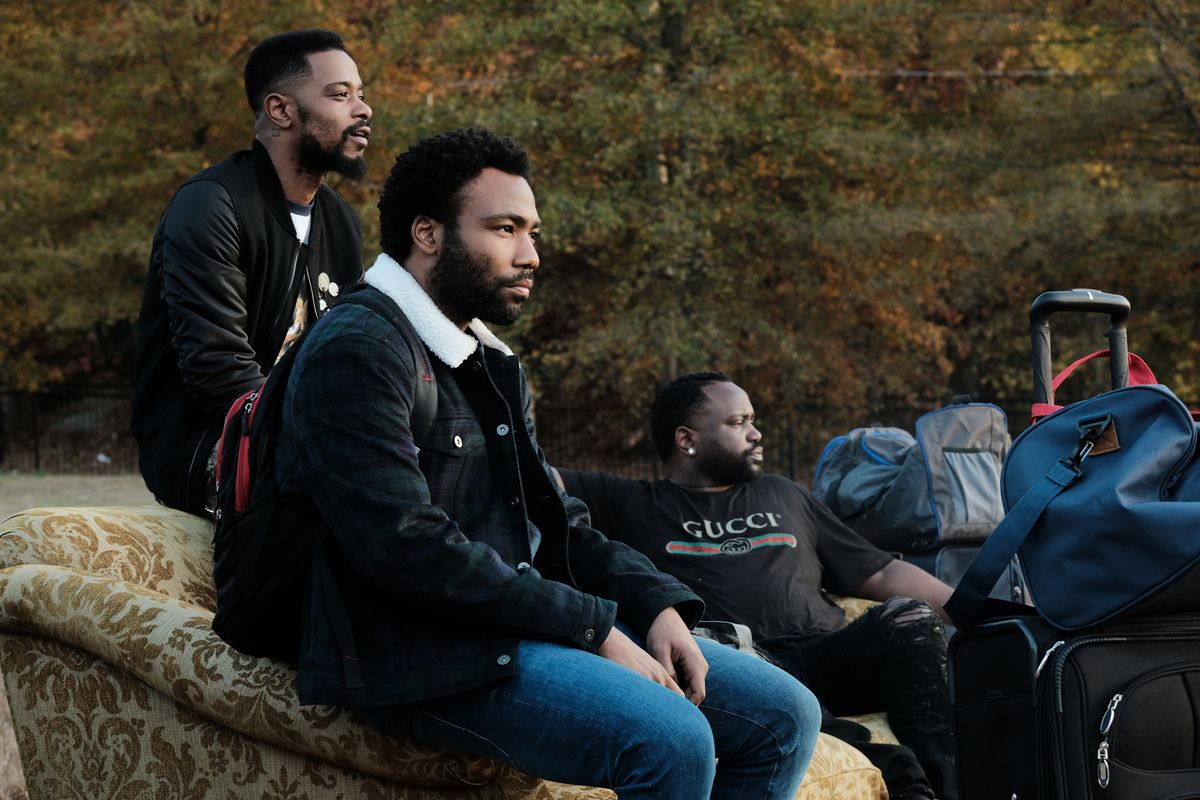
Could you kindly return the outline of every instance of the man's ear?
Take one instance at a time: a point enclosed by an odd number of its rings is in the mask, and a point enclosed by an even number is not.
[[[436,257],[440,249],[444,233],[444,225],[428,216],[417,216],[413,221],[411,228],[411,234],[414,247],[418,248],[423,254],[432,257]]]
[[[693,431],[685,426],[680,426],[676,428],[674,442],[677,450],[687,454],[690,449],[695,448],[695,436]]]
[[[291,128],[295,120],[294,115],[295,111],[294,106],[287,96],[277,93],[271,93],[263,100],[263,113],[267,124],[271,127],[282,129]]]

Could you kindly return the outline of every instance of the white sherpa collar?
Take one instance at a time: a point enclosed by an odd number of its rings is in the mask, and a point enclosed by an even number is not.
[[[478,342],[512,356],[513,352],[476,318],[467,325],[474,337],[462,331],[444,315],[412,275],[390,256],[381,253],[374,264],[365,274],[365,281],[388,296],[400,306],[422,340],[438,358],[452,368],[460,366],[475,350]]]

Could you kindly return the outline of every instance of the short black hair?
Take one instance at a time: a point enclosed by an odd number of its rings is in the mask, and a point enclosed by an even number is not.
[[[253,112],[257,115],[261,110],[265,97],[293,78],[311,77],[312,72],[308,57],[315,53],[337,50],[347,52],[343,39],[339,34],[323,29],[305,29],[274,35],[258,43],[251,52],[244,69],[244,81],[247,100]]]
[[[401,264],[409,257],[412,247],[411,226],[417,216],[428,216],[454,231],[462,204],[462,189],[488,167],[529,180],[529,162],[527,153],[510,138],[500,136],[485,128],[460,128],[424,138],[399,155],[384,186],[379,201],[381,250]]]
[[[650,417],[651,437],[660,460],[666,461],[674,450],[674,436],[678,427],[690,424],[694,416],[706,403],[705,387],[716,383],[733,382],[726,373],[719,371],[709,371],[684,374],[658,388],[652,404]]]

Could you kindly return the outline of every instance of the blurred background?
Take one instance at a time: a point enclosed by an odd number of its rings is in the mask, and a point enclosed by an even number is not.
[[[1129,343],[1187,403],[1200,404],[1200,0],[933,1],[831,0],[464,2],[193,0],[128,2],[4,0],[0,5],[0,466],[0,483],[28,474],[118,475],[137,472],[129,425],[135,325],[153,228],[181,181],[252,141],[240,72],[254,43],[283,29],[326,27],[341,32],[359,66],[374,113],[368,180],[332,183],[362,214],[369,264],[378,251],[376,199],[395,155],[423,135],[459,125],[486,126],[517,139],[531,155],[544,239],[537,290],[519,323],[502,335],[523,358],[534,388],[541,441],[554,463],[651,476],[656,470],[646,431],[647,405],[658,383],[683,371],[722,368],[750,392],[762,421],[769,468],[806,481],[827,438],[871,421],[909,427],[917,416],[963,393],[1004,406],[1014,435],[1026,425],[1030,391],[1027,307],[1040,292],[1084,286],[1127,295],[1133,306]],[[1055,319],[1056,368],[1104,344],[1104,319]],[[1103,364],[1084,373],[1071,400],[1106,388]]]

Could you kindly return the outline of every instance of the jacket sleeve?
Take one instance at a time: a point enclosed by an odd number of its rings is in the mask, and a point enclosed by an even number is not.
[[[490,545],[469,539],[443,509],[432,504],[429,490],[407,422],[414,396],[412,355],[402,338],[388,342],[362,331],[341,330],[337,335],[310,341],[297,360],[284,406],[284,433],[298,452],[294,467],[356,574],[381,595],[395,599],[397,607],[426,607],[485,628],[510,630],[520,636],[564,643],[596,651],[614,622],[617,603],[542,577],[533,569],[518,571],[504,562]]]
[[[164,214],[162,250],[162,298],[167,309],[170,336],[183,382],[204,408],[223,413],[236,396],[261,384],[265,380],[247,336],[247,279],[239,264],[240,235],[232,201],[224,187],[212,180],[201,180],[182,186]]]
[[[523,411],[525,424],[543,466],[560,496],[567,514],[569,542],[569,569],[577,584],[582,590],[615,600],[620,619],[644,636],[656,617],[668,607],[675,607],[689,628],[693,627],[703,615],[704,605],[700,598],[684,584],[673,577],[658,570],[648,558],[624,543],[612,541],[592,526],[588,507],[579,499],[566,494],[553,476],[544,454],[537,442],[531,401],[526,384],[522,379]]]
[[[675,607],[690,630],[703,615],[704,605],[701,599],[684,584],[668,574],[659,571],[649,559],[626,544],[610,540],[600,532],[586,525],[573,525],[570,529],[571,542],[570,553],[571,572],[582,589],[617,601],[619,618],[644,636],[657,616],[668,607]],[[584,504],[579,499],[563,496],[569,514]]]

